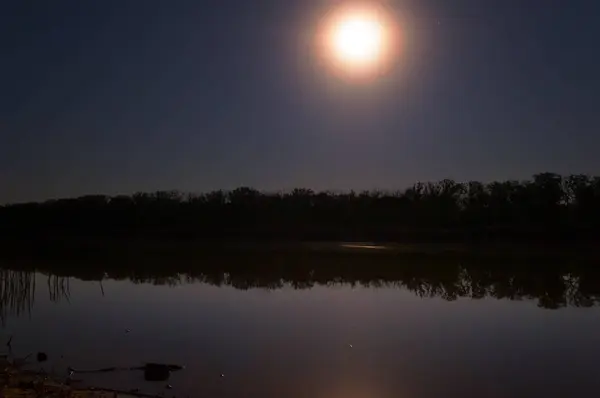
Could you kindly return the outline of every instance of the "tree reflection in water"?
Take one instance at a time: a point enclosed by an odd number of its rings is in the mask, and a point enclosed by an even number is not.
[[[290,253],[285,251],[253,252],[231,251],[217,251],[192,257],[175,253],[166,253],[131,257],[123,256],[108,258],[100,256],[86,256],[86,262],[80,258],[57,261],[39,260],[35,266],[24,266],[14,259],[4,263],[7,268],[0,272],[1,315],[30,311],[34,299],[35,283],[34,270],[49,276],[47,280],[51,300],[69,299],[68,277],[73,277],[84,280],[99,281],[105,279],[128,280],[136,284],[145,283],[174,286],[189,283],[204,283],[216,286],[227,286],[239,289],[279,289],[287,287],[297,289],[309,289],[315,286],[332,286],[344,284],[374,288],[395,288],[408,290],[423,298],[440,297],[446,300],[494,298],[504,300],[534,300],[541,308],[556,309],[567,306],[590,307],[600,303],[600,269],[594,259],[576,257],[571,254],[566,256],[483,256],[447,253],[434,255],[391,253],[376,254],[368,253],[337,253],[302,251]]]

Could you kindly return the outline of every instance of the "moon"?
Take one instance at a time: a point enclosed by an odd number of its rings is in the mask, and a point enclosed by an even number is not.
[[[355,79],[376,77],[389,69],[398,52],[399,38],[396,19],[391,12],[379,2],[370,1],[361,3],[353,2],[338,3],[336,7],[329,10],[322,22],[319,31],[319,53],[331,70],[341,76]]]
[[[383,39],[384,31],[379,21],[366,15],[351,15],[344,18],[333,28],[332,37],[332,50],[341,61],[346,62],[351,65],[363,65],[377,62],[383,49]]]

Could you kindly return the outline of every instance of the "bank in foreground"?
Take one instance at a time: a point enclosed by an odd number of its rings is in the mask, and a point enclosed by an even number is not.
[[[0,397],[5,398],[38,398],[42,397],[55,398],[134,398],[158,398],[159,396],[150,394],[146,394],[138,390],[126,391],[98,387],[84,386],[79,382],[71,377],[74,372],[70,371],[70,377],[64,378],[41,371],[36,371],[24,368],[25,360],[11,360],[9,356],[5,356],[0,359]]]

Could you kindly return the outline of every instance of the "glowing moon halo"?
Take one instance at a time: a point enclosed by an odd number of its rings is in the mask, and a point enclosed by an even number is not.
[[[332,41],[332,50],[336,52],[336,56],[351,64],[363,64],[377,62],[383,46],[383,28],[377,20],[357,15],[342,20],[338,25],[333,28]]]
[[[395,19],[391,11],[380,2],[374,1],[353,2],[347,1],[331,9],[322,22],[319,29],[318,42],[320,58],[325,61],[327,68],[339,76],[344,78],[369,80],[380,75],[390,69],[399,50],[400,41]]]

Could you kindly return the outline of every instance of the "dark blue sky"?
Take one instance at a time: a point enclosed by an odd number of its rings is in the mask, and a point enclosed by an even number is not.
[[[317,189],[403,188],[417,180],[522,179],[542,170],[563,173],[599,173],[600,50],[598,50],[600,2],[591,0],[387,0],[396,17],[406,45],[394,68],[380,80],[369,84],[342,82],[319,64],[311,44],[316,26],[332,2],[324,0],[158,0],[46,1],[7,0],[0,3],[0,202],[34,200],[94,193],[130,193],[141,190],[176,189],[195,192],[244,185],[269,190],[288,189],[299,186]]]

